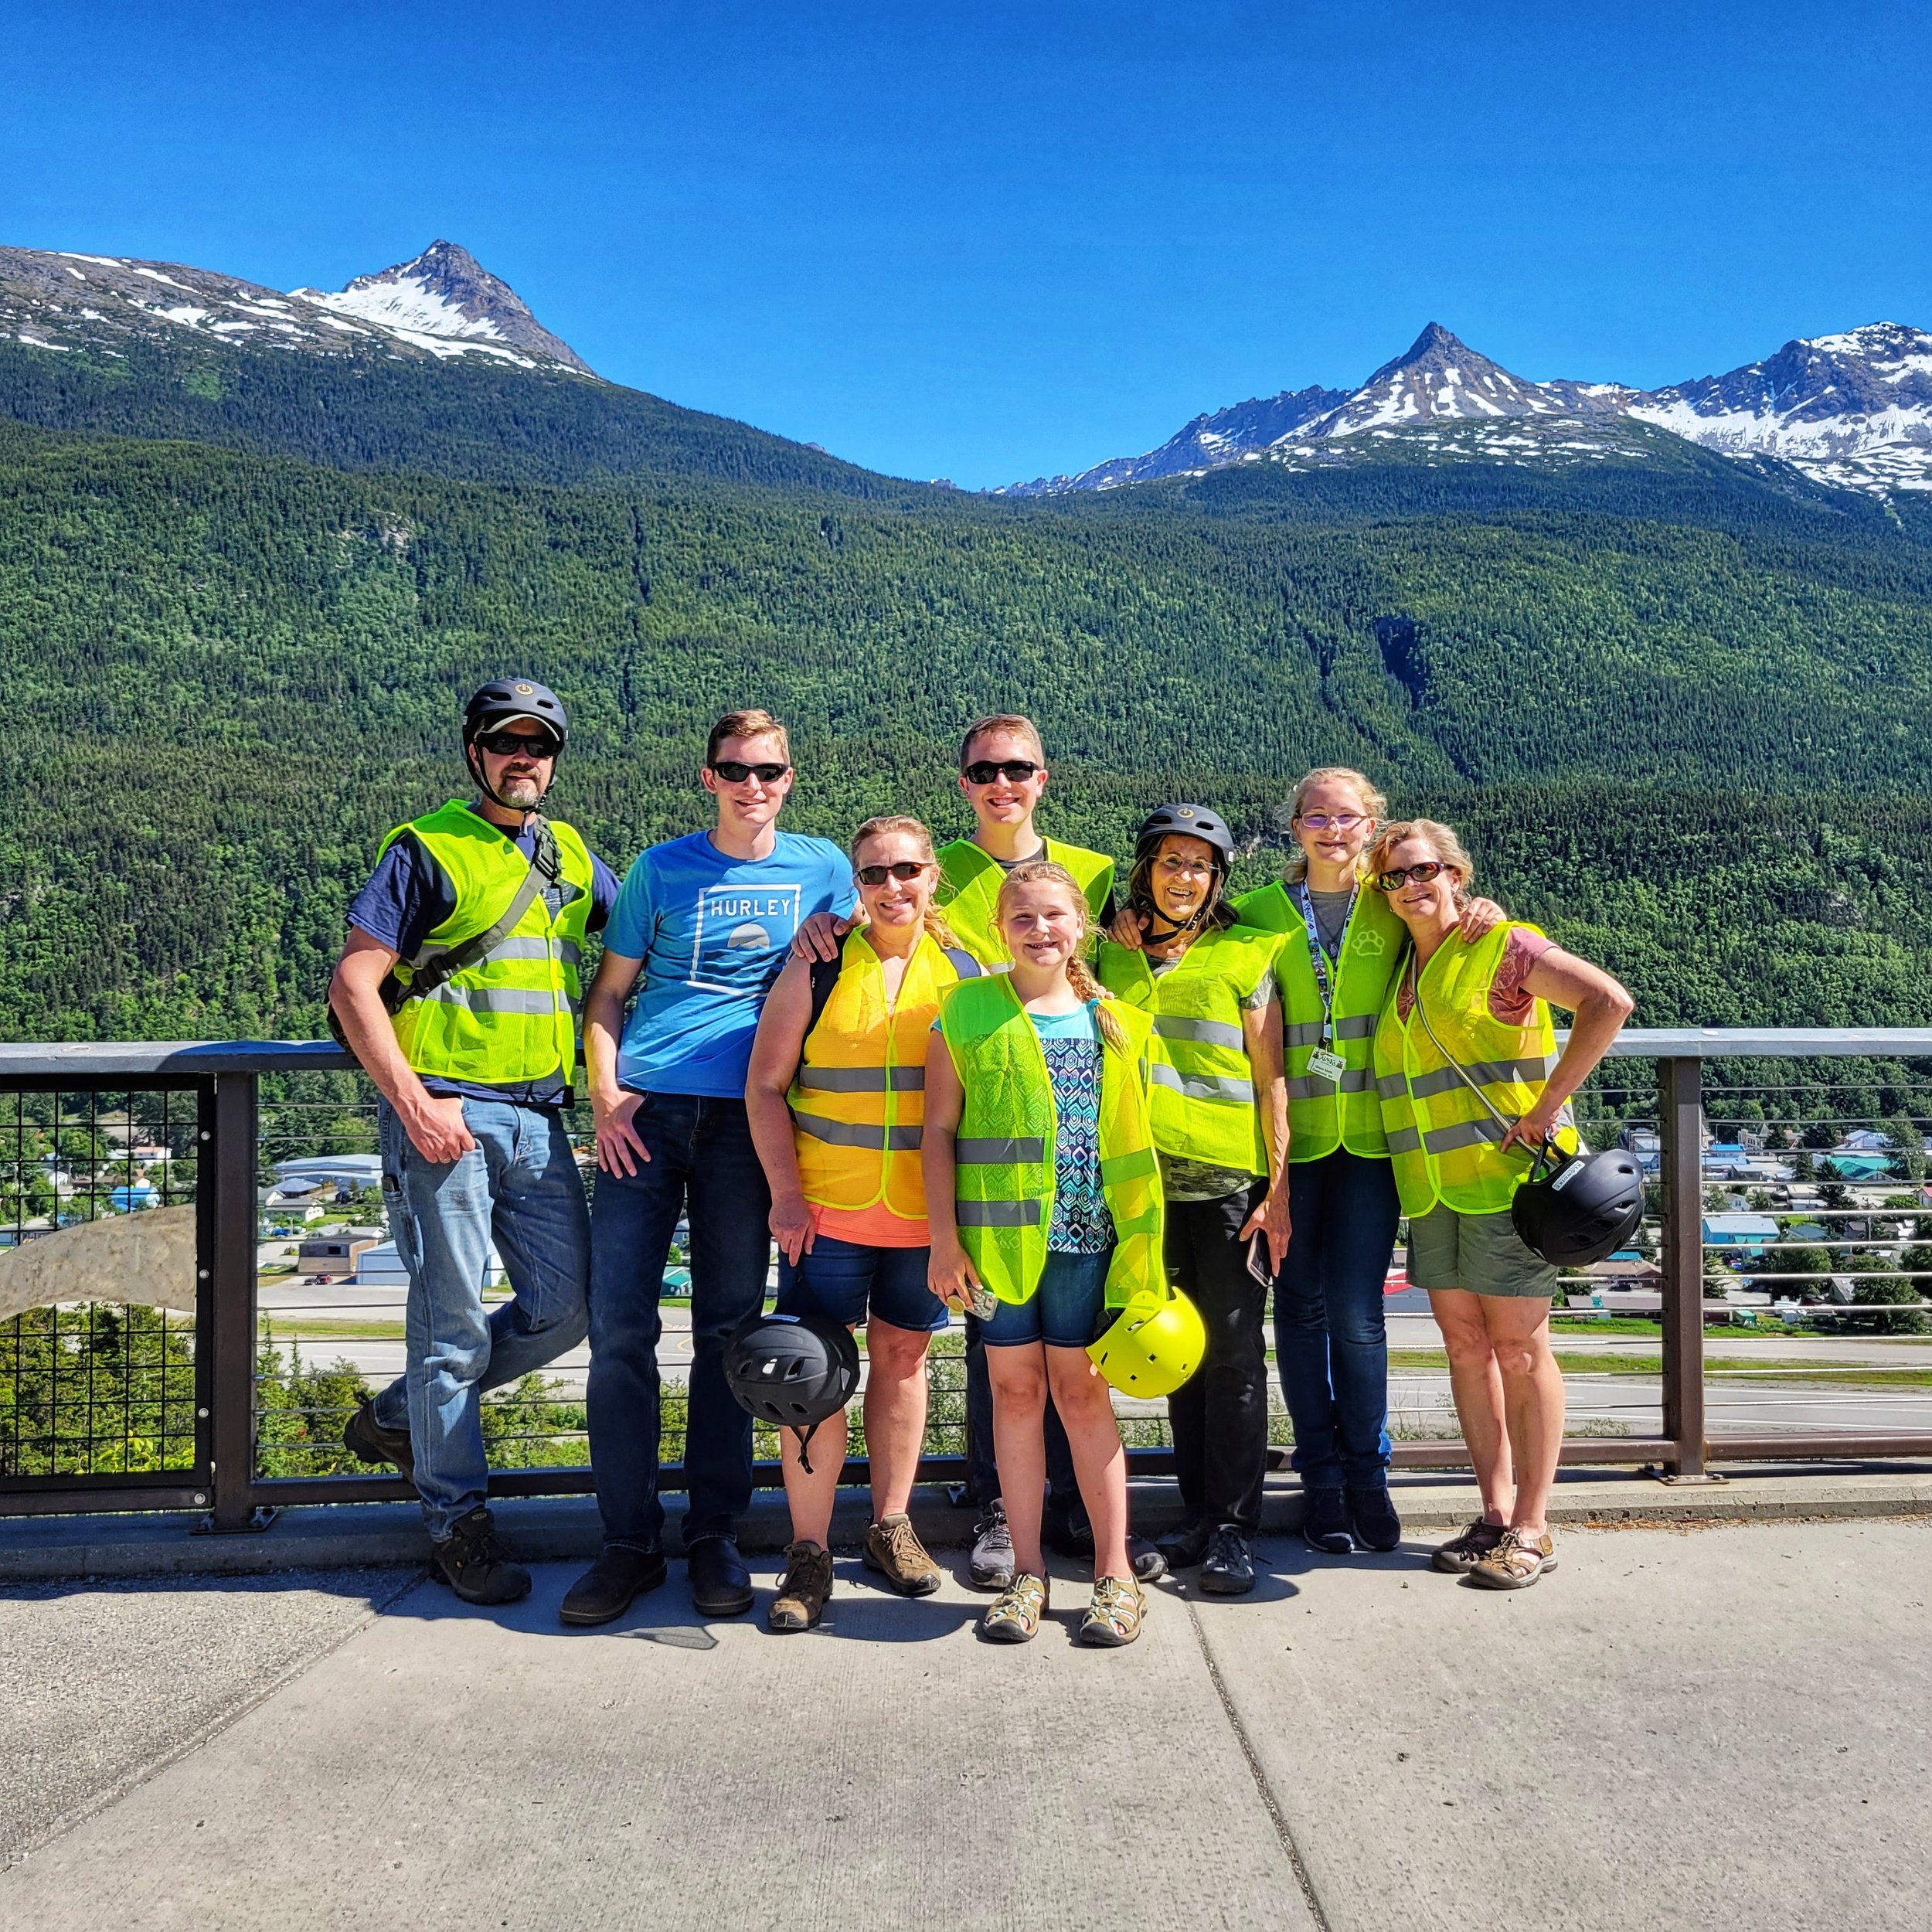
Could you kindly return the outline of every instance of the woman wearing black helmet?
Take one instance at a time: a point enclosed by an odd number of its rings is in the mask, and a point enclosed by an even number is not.
[[[1204,807],[1175,804],[1153,813],[1139,830],[1128,906],[1139,927],[1140,946],[1102,944],[1097,976],[1113,993],[1153,1015],[1152,1121],[1167,1204],[1166,1259],[1169,1274],[1199,1309],[1207,1338],[1201,1369],[1168,1399],[1179,1483],[1189,1521],[1161,1550],[1174,1567],[1199,1564],[1202,1590],[1232,1595],[1252,1590],[1255,1579],[1250,1540],[1258,1528],[1267,1448],[1267,1394],[1264,1325],[1268,1287],[1287,1248],[1286,1191],[1280,1186],[1287,1128],[1274,935],[1239,928],[1224,894],[1234,847],[1225,822]],[[1267,1250],[1250,1260],[1250,1243],[1259,1240]]]

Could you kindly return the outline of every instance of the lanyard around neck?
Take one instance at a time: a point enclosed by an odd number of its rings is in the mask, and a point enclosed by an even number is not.
[[[1334,1039],[1332,1012],[1335,985],[1338,979],[1340,957],[1346,943],[1359,894],[1361,882],[1358,879],[1352,889],[1348,910],[1332,957],[1328,954],[1306,881],[1297,882],[1294,889],[1306,930],[1311,964],[1322,1005],[1321,1047],[1327,1049]]]

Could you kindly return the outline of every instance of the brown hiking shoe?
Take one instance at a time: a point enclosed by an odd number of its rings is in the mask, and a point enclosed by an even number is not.
[[[808,1631],[817,1626],[833,1587],[833,1572],[830,1554],[814,1542],[800,1541],[787,1546],[787,1571],[767,1612],[767,1628],[777,1633]]]
[[[941,1573],[918,1538],[906,1512],[889,1515],[870,1526],[863,1551],[866,1566],[882,1574],[893,1589],[907,1597],[920,1597],[937,1590],[941,1584]]]

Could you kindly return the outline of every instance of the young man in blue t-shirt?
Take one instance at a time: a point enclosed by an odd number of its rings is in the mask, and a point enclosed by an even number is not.
[[[849,913],[856,901],[849,862],[829,841],[778,832],[776,821],[794,780],[785,729],[766,711],[730,713],[712,729],[701,780],[718,804],[716,827],[648,849],[631,866],[605,928],[604,959],[585,1005],[585,1056],[600,1166],[593,1216],[588,1426],[605,1546],[600,1559],[566,1594],[560,1615],[571,1624],[608,1622],[665,1576],[659,1493],[659,1301],[669,1246],[681,1213],[689,1217],[692,1346],[684,1461],[689,1498],[682,1530],[695,1602],[705,1615],[741,1614],[753,1600],[750,1577],[735,1546],[736,1521],[751,1498],[752,1420],[730,1395],[723,1371],[723,1342],[762,1304],[770,1257],[769,1189],[749,1131],[743,1096],[750,1054],[762,1006],[804,920],[818,912]]]

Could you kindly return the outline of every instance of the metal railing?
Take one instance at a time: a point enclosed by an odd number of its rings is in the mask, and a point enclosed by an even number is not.
[[[152,1208],[192,1210],[193,1288],[155,1308],[141,1284],[0,1318],[0,1514],[165,1509],[197,1511],[217,1531],[258,1527],[282,1504],[408,1498],[400,1478],[346,1468],[338,1431],[358,1389],[400,1366],[400,1294],[288,1297],[262,1274],[264,1183],[284,1158],[373,1151],[373,1114],[366,1081],[326,1042],[0,1046],[0,1250],[91,1219],[141,1226]],[[1648,1466],[1668,1480],[1702,1480],[1710,1461],[1932,1457],[1932,1418],[1895,1428],[1792,1427],[1792,1365],[1719,1366],[1726,1402],[1784,1404],[1775,1427],[1709,1429],[1705,1324],[1713,1315],[1809,1336],[1860,1323],[1932,1328],[1932,1245],[1914,1254],[1913,1234],[1932,1238],[1932,1202],[1908,1177],[1923,1147],[1900,1147],[1893,1202],[1811,1201],[1818,1188],[1777,1178],[1822,1167],[1818,1152],[1787,1144],[1825,1125],[1883,1128],[1932,1094],[1932,1029],[1629,1031],[1580,1099],[1594,1143],[1619,1132],[1655,1164],[1658,1210],[1645,1238],[1657,1272],[1657,1391],[1587,1421],[1563,1446],[1566,1463]],[[493,1495],[587,1492],[579,1367],[566,1362],[537,1386],[509,1393],[491,1444]],[[932,1360],[933,1403],[921,1479],[957,1481],[965,1473],[961,1358],[943,1337]],[[1433,1415],[1398,1430],[1393,1458],[1400,1468],[1468,1467],[1434,1355],[1422,1375],[1438,1392]],[[1774,1231],[1742,1250],[1707,1242],[1704,1218],[1732,1187],[1764,1197]],[[1121,1404],[1132,1467],[1146,1475],[1172,1468],[1162,1421],[1147,1405]],[[1871,1099],[1869,1113],[1832,1121],[1812,1063],[1854,1060],[1868,1070],[1842,1088]],[[1727,1124],[1766,1148],[1734,1182],[1713,1172],[1706,1143]],[[1861,1388],[1932,1383],[1931,1346],[1925,1364],[1859,1367]],[[1711,1062],[1790,1066],[1802,1080],[1706,1079]],[[326,1373],[301,1366],[333,1343],[360,1355]],[[676,1376],[666,1379],[668,1437],[682,1437]],[[768,1439],[759,1479],[777,1481]],[[865,1479],[862,1452],[848,1463],[846,1480]],[[1822,1282],[1821,1299],[1779,1292]],[[1883,1277],[1883,1300],[1854,1299]],[[1274,1440],[1286,1442],[1286,1417],[1277,1408]],[[675,1458],[663,1481],[680,1486]]]

